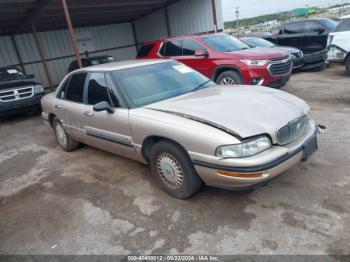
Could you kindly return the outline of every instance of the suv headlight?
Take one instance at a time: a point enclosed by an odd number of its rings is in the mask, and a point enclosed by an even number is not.
[[[34,88],[34,92],[36,93],[40,93],[44,92],[44,88],[43,85],[35,85]]]
[[[215,154],[217,157],[224,158],[236,158],[247,157],[255,155],[268,149],[271,147],[271,142],[269,138],[265,136],[264,136],[251,140],[238,144],[221,146],[217,148]]]
[[[239,60],[249,66],[263,66],[267,64],[269,62],[266,60],[253,60],[241,59],[243,60]]]

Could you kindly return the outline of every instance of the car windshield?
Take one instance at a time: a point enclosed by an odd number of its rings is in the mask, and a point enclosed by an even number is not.
[[[231,36],[227,35],[212,35],[210,36],[202,36],[202,38],[205,42],[207,44],[212,48],[220,52],[225,52],[238,51],[243,49],[247,49],[250,47],[241,41]]]
[[[338,25],[338,22],[335,21],[331,19],[320,19],[319,22],[328,28],[332,30]]]
[[[132,108],[140,107],[167,99],[182,95],[200,89],[208,88],[208,87],[217,85],[203,75],[180,63],[175,61],[170,61],[149,65],[113,71],[112,74]]]
[[[0,82],[10,81],[15,80],[21,80],[25,79],[25,78],[24,74],[15,68],[9,68],[3,69],[5,68],[0,68]]]
[[[343,19],[337,26],[333,31],[334,32],[341,32],[350,31],[350,18],[346,18],[348,19]]]
[[[242,41],[254,47],[265,47],[270,48],[275,46],[274,44],[264,39],[256,37],[253,37],[249,38],[245,38],[241,39],[244,40]]]

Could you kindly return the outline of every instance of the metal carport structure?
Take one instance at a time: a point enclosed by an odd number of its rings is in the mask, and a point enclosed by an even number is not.
[[[98,54],[120,50],[126,50],[121,55],[121,59],[130,58],[136,54],[137,47],[140,43],[158,38],[191,33],[211,32],[223,29],[220,0],[0,0],[0,66],[20,66],[24,72],[33,71],[39,74],[46,85],[53,87],[62,76],[64,67],[70,59],[75,57],[79,61],[84,50],[79,50],[76,38],[76,31],[80,34],[89,30],[96,43],[90,52]],[[62,60],[64,65],[58,65]],[[41,68],[35,68],[38,63]]]

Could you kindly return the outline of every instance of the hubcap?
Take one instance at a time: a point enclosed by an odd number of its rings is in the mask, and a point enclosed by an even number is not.
[[[222,85],[235,85],[236,83],[236,82],[233,78],[227,77],[226,77],[222,79],[220,83]]]
[[[67,137],[65,132],[63,128],[60,124],[57,124],[56,127],[56,136],[58,141],[62,146],[66,146],[67,142]]]
[[[175,157],[168,153],[162,153],[158,156],[157,161],[157,167],[158,173],[163,181],[170,187],[175,189],[180,187],[183,183],[183,172],[180,164],[175,158]]]

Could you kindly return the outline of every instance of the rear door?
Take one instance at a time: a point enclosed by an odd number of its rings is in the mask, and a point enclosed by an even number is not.
[[[78,140],[83,141],[85,140],[85,133],[81,121],[82,116],[84,107],[84,90],[87,76],[87,72],[80,72],[72,75],[63,85],[58,93],[57,98],[54,104],[54,108],[55,114],[61,121],[67,133]]]
[[[129,157],[133,157],[135,154],[133,143],[129,126],[129,112],[127,108],[121,108],[117,95],[109,74],[102,72],[93,72],[90,73],[85,95],[86,103],[82,117],[82,121],[86,134],[88,144],[114,153]],[[104,101],[108,102],[114,110],[114,113],[108,113],[107,111],[97,112],[93,111],[93,106]]]
[[[305,25],[303,21],[298,21],[300,22],[293,22],[285,24],[283,28],[283,34],[280,35],[278,40],[278,44],[284,46],[290,46],[298,48],[304,51],[305,41],[304,37],[305,35]]]

